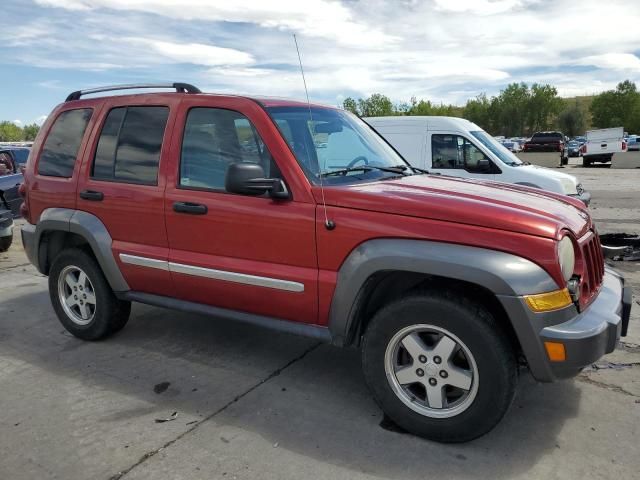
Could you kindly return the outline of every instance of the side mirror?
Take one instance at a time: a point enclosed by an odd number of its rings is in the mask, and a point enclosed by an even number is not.
[[[274,198],[289,198],[289,193],[284,183],[281,179],[273,178],[265,178],[265,172],[261,165],[255,163],[245,162],[231,163],[227,170],[225,180],[225,188],[227,192],[245,195],[259,196],[269,192],[270,196]]]
[[[490,170],[491,166],[491,162],[487,159],[479,159],[477,165],[477,169],[480,171],[486,171]]]

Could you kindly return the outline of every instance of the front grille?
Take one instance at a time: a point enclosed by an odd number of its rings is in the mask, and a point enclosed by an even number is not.
[[[598,292],[602,283],[604,275],[604,260],[600,243],[598,236],[594,231],[590,231],[580,239],[579,244],[581,250],[582,258],[581,287],[580,303],[581,307],[585,307],[591,302]]]

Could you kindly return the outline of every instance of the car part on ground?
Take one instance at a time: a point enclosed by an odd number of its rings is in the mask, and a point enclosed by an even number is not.
[[[358,118],[340,109],[287,100],[201,94],[193,86],[166,84],[177,92],[76,100],[86,92],[75,92],[49,115],[36,140],[19,194],[25,198],[21,210],[27,222],[21,232],[26,255],[41,273],[49,276],[49,294],[55,313],[68,332],[87,341],[104,339],[125,327],[133,301],[209,315],[302,335],[339,346],[361,347],[365,379],[383,412],[408,431],[442,442],[468,441],[489,431],[500,421],[514,397],[520,358],[537,380],[548,382],[571,377],[613,349],[629,325],[631,291],[620,275],[606,267],[588,208],[568,192],[556,193],[521,186],[434,175],[409,165],[384,140]],[[444,134],[437,142],[444,160],[450,146],[485,168],[471,141]],[[471,135],[488,149],[495,145],[478,130]],[[512,155],[497,144],[500,154]]]
[[[13,241],[13,215],[11,211],[0,207],[0,252],[4,252],[9,249]]]
[[[614,234],[606,234],[600,235],[600,240],[602,244],[604,257],[616,261],[636,261],[640,260],[640,235],[621,233]]]

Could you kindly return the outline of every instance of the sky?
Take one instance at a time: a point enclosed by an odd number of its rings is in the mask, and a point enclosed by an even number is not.
[[[0,5],[4,28],[0,29],[0,119],[23,123],[42,122],[46,115],[73,90],[112,84],[180,81],[194,84],[203,91],[305,98],[293,36],[297,35],[311,100],[339,106],[346,96],[362,97],[381,92],[397,102],[416,98],[461,105],[479,94],[495,95],[511,82],[551,83],[561,96],[590,95],[613,87],[626,78],[640,83],[640,9],[636,0],[625,0],[379,0],[1,0]]]

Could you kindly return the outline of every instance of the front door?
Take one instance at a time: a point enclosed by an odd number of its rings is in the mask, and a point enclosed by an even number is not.
[[[247,196],[228,193],[225,189],[225,177],[228,166],[235,162],[261,163],[266,177],[283,178],[265,139],[278,134],[274,125],[270,132],[266,121],[252,121],[252,116],[267,114],[258,109],[229,108],[228,100],[211,100],[205,108],[192,99],[185,99],[184,107],[177,118],[173,152],[175,157],[174,176],[167,184],[165,207],[170,253],[169,266],[178,297],[184,300],[271,317],[313,323],[317,323],[317,300],[318,274],[315,239],[315,204],[291,199],[274,199],[267,196]]]
[[[494,164],[473,142],[461,135],[443,132],[430,132],[428,136],[428,151],[431,157],[431,165],[430,172],[466,178],[475,178],[485,180],[494,180],[495,176]]]

